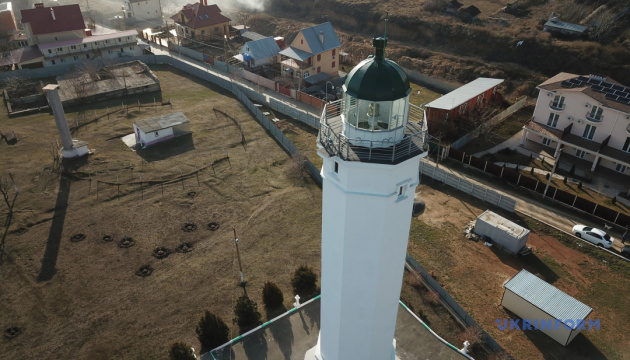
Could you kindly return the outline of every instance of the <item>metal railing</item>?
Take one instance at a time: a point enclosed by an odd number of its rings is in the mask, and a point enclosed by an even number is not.
[[[585,115],[586,119],[591,122],[600,123],[602,122],[604,117],[603,115],[597,116],[592,116],[591,112],[589,110]]]
[[[565,106],[564,102],[560,103],[553,100],[551,102],[550,100],[549,107],[553,110],[560,111],[564,110]]]
[[[426,151],[428,144],[426,140],[427,132],[423,130],[422,117],[422,112],[420,108],[410,104],[410,108],[405,137],[401,141],[395,143],[387,140],[377,141],[358,138],[348,138],[342,133],[341,114],[344,103],[343,99],[326,104],[320,120],[320,129],[318,137],[319,142],[329,154],[340,157],[344,160],[384,163],[397,163]]]

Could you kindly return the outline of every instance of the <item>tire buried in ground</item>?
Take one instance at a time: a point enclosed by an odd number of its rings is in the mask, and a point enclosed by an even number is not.
[[[124,237],[118,242],[118,246],[121,248],[127,248],[131,247],[135,244],[135,240],[133,238],[129,237]]]
[[[186,223],[182,226],[182,230],[185,232],[189,232],[196,231],[197,229],[197,225],[193,223]]]
[[[112,235],[105,235],[102,237],[102,241],[105,242],[112,242],[114,239]]]
[[[149,265],[143,265],[137,270],[135,274],[138,276],[142,277],[146,277],[151,275],[154,269]]]
[[[22,333],[22,329],[16,326],[13,326],[6,329],[5,329],[4,333],[4,337],[8,339],[13,339],[20,335]]]
[[[187,195],[189,198],[193,198],[198,194],[195,191],[191,191],[187,193]]]
[[[152,255],[153,256],[158,259],[163,259],[169,256],[170,252],[170,250],[164,247],[158,247],[153,250]]]
[[[208,222],[207,228],[212,231],[214,231],[218,230],[220,226],[219,223],[215,222],[210,222],[209,224]]]
[[[85,240],[86,236],[86,235],[82,233],[77,233],[79,234],[75,234],[70,237],[70,241],[73,242],[79,242]]]
[[[192,251],[193,249],[193,245],[189,243],[181,243],[176,249],[177,252],[182,253],[188,253]]]

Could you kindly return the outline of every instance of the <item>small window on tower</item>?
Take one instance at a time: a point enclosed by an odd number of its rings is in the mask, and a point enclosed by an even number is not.
[[[337,163],[335,160],[334,168],[334,172],[337,173],[338,173],[339,167],[338,161]]]

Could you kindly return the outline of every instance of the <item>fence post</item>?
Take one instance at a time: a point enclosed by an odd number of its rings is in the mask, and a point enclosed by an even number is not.
[[[617,222],[620,212],[618,212],[615,219],[613,223],[617,224],[615,223]]]
[[[577,195],[576,195],[573,202],[572,207],[575,207],[575,203],[578,197]]]
[[[593,211],[593,214],[595,214],[598,204],[595,204],[595,207]]]
[[[483,171],[486,172],[486,169],[488,161],[486,161],[484,165],[484,167]]]
[[[506,167],[502,167],[500,175],[500,178],[502,178],[503,172],[505,168]]]
[[[520,173],[519,172],[519,177],[518,177],[516,185],[518,186],[519,185],[522,174]],[[555,194],[554,195],[555,197]]]
[[[464,163],[465,159],[465,152],[463,152],[462,157],[462,158],[461,162]],[[438,146],[438,157],[439,155],[439,144]]]
[[[538,184],[539,186],[539,181],[537,181],[534,191],[536,192],[537,190]]]
[[[473,156],[471,155],[469,155],[469,160],[468,165],[470,166],[471,165],[471,161]]]

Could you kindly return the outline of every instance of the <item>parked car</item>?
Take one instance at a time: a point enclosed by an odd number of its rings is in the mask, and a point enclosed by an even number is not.
[[[571,231],[578,237],[588,241],[598,246],[601,246],[605,248],[609,248],[613,246],[614,239],[603,230],[583,225],[575,225]]]
[[[625,245],[621,250],[621,255],[626,257],[629,258],[630,258],[630,245]]]

